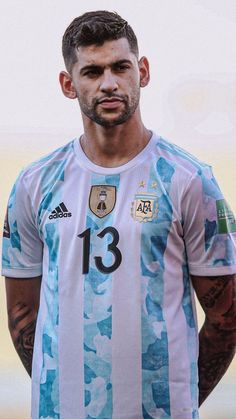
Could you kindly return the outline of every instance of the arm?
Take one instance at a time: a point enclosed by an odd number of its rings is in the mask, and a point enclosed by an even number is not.
[[[204,277],[192,276],[192,283],[200,303],[205,313],[205,321],[199,334],[199,359],[198,363],[199,373],[199,406],[205,400],[223,376],[230,364],[235,354],[236,340],[236,275],[225,275],[227,276],[209,277]]]
[[[34,341],[36,322],[39,305],[41,281],[41,277],[37,277],[24,279],[12,278],[6,278],[6,292],[8,316],[8,325],[12,340],[16,350],[25,368],[31,377],[32,361]]]

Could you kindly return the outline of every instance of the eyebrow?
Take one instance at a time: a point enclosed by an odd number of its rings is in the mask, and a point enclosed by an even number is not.
[[[104,66],[93,64],[89,65],[87,65],[81,68],[80,70],[80,74],[81,74],[87,71],[92,70],[100,70],[104,68]],[[132,65],[132,62],[130,60],[126,59],[123,59],[116,61],[109,64],[109,66],[114,68],[115,67],[123,64],[127,64]]]

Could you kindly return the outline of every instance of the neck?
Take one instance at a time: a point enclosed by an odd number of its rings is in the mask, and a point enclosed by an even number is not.
[[[81,145],[84,152],[93,163],[105,167],[116,167],[124,164],[133,158],[146,146],[150,139],[151,135],[150,131],[146,129],[140,118],[135,117],[135,115],[123,124],[118,125],[111,127],[103,127],[93,122],[83,115],[84,129],[84,134],[81,139]]]

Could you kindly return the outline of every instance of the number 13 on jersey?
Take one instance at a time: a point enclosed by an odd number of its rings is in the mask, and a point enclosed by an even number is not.
[[[117,230],[112,226],[107,227],[96,236],[102,240],[106,235],[110,234],[112,238],[111,242],[107,244],[107,248],[106,251],[112,253],[114,257],[114,260],[111,266],[107,266],[104,264],[101,256],[94,256],[95,264],[98,270],[104,274],[108,274],[113,272],[120,266],[122,259],[122,255],[117,245],[119,242],[119,234]],[[88,274],[89,270],[90,262],[90,251],[91,245],[90,247],[91,237],[91,229],[89,228],[77,236],[83,240],[83,257],[82,274]]]

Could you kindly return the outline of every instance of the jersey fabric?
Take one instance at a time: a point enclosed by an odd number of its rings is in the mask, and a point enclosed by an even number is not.
[[[153,134],[148,144],[135,158],[120,167],[106,168],[95,165],[84,155],[78,138],[28,167],[21,173],[10,195],[3,244],[3,276],[24,278],[42,275],[41,295],[34,345],[32,384],[32,419],[165,419],[198,419],[198,335],[194,300],[190,274],[201,276],[228,275],[236,272],[236,227],[235,220],[214,178],[210,167],[171,143]]]

